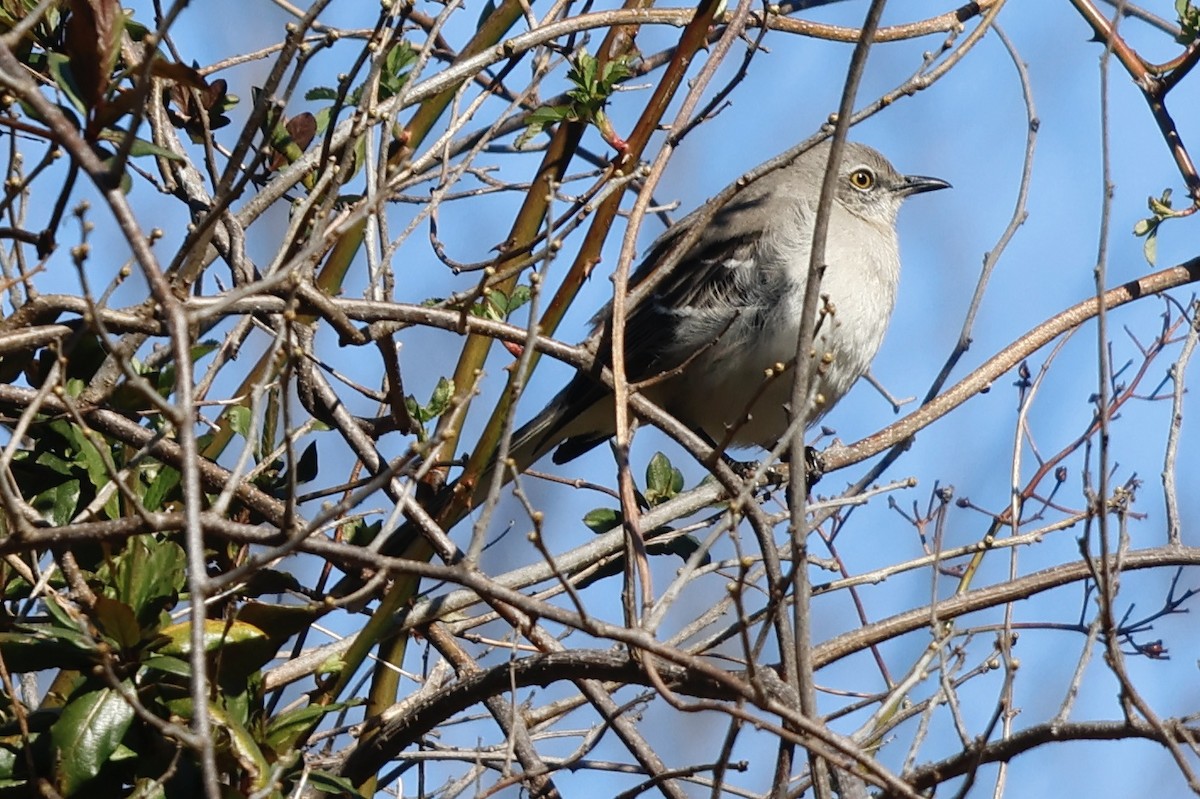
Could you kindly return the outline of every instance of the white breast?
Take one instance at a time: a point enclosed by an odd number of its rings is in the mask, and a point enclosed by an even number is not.
[[[766,270],[763,274],[779,283],[770,291],[782,300],[762,316],[743,315],[734,319],[718,343],[703,350],[661,396],[671,398],[667,408],[686,422],[701,427],[715,442],[730,440],[733,446],[773,446],[787,428],[794,371],[775,372],[776,364],[794,362],[809,257],[808,234],[764,237],[757,264],[741,268]],[[816,345],[816,380],[809,392],[804,424],[811,425],[833,406],[868,368],[883,339],[894,304],[898,277],[896,234],[839,209],[831,221],[839,233],[827,245],[827,266],[820,292],[829,298],[818,307],[832,311],[821,319]],[[780,225],[780,229],[809,233],[802,225]],[[864,240],[874,242],[874,248],[863,247]]]

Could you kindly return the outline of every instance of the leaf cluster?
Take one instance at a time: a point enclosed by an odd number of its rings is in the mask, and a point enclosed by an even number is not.
[[[539,107],[528,115],[526,128],[514,143],[517,148],[523,147],[547,127],[563,121],[584,122],[595,125],[607,141],[612,141],[615,137],[611,124],[604,111],[610,97],[620,83],[633,74],[632,58],[627,55],[601,62],[581,48],[575,55],[567,77],[572,86],[566,93],[567,103]]]

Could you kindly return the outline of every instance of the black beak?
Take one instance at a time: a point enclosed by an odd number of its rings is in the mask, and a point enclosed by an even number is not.
[[[912,175],[903,176],[903,181],[898,191],[902,196],[906,196],[944,189],[952,188],[951,184],[946,181],[932,177]]]

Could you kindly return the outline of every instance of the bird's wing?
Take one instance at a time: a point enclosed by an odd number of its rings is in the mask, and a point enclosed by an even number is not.
[[[755,184],[723,207],[706,225],[700,237],[654,290],[627,315],[625,335],[627,373],[632,380],[642,380],[680,366],[699,346],[714,344],[739,315],[769,313],[777,299],[772,292],[781,268],[772,245],[775,217],[768,216],[760,210],[766,187]],[[694,212],[657,240],[630,280],[634,287],[649,278],[681,236],[698,222],[699,212]],[[594,320],[598,327],[608,323],[612,307],[606,306]],[[803,214],[804,208],[793,207],[793,212]]]

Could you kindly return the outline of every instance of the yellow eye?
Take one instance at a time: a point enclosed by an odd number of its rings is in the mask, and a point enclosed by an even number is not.
[[[850,173],[849,180],[852,186],[859,190],[866,191],[872,188],[875,183],[875,176],[868,168],[859,168]]]

